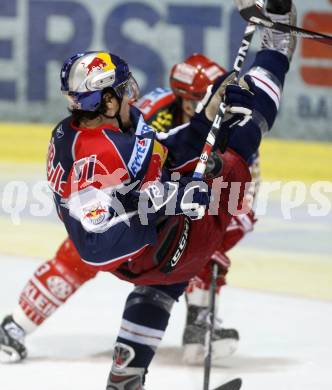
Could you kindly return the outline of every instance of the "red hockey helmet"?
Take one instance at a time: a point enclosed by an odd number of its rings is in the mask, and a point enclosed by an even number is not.
[[[219,77],[226,73],[226,71],[216,63],[205,56],[201,54],[195,53],[186,59],[184,62],[174,65],[170,74],[170,85],[175,95],[191,100],[201,100],[204,96],[209,85],[210,85]]]

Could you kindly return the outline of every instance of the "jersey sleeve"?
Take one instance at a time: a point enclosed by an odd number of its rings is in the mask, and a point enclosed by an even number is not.
[[[167,133],[158,133],[157,136],[158,140],[166,146],[169,152],[168,164],[170,171],[178,171],[184,173],[188,173],[193,171],[199,159],[212,123],[206,119],[206,117],[200,114],[196,114],[191,118],[190,122],[176,127],[172,129]]]

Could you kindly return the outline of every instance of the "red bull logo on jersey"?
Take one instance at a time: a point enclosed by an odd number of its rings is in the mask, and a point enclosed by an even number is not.
[[[83,64],[87,70],[87,76],[96,70],[100,70],[107,71],[115,69],[116,67],[112,61],[112,59],[109,53],[104,52],[100,52],[93,58],[91,62],[87,64]]]
[[[90,223],[94,225],[97,225],[104,221],[108,213],[108,210],[99,203],[96,205],[94,205],[88,208],[84,208],[83,210],[84,214],[84,219],[86,220]]]
[[[60,161],[56,162],[56,151],[54,143],[54,138],[52,138],[50,142],[48,151],[47,160],[47,178],[50,188],[56,193],[61,196],[63,195],[64,187],[67,181],[62,180],[64,176],[65,171]]]

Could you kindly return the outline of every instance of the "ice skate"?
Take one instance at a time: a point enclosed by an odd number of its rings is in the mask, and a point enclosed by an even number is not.
[[[21,361],[27,357],[27,352],[26,348],[24,344],[25,333],[23,329],[14,321],[12,316],[10,315],[5,317],[0,326],[0,363],[15,363]]]
[[[262,38],[262,48],[265,49],[275,50],[281,52],[286,56],[290,62],[296,47],[297,38],[290,34],[281,32],[266,28],[264,28]],[[291,0],[268,0],[266,4],[265,14],[269,17],[275,22],[283,23],[285,24],[296,25],[297,15],[296,8]]]
[[[202,364],[204,360],[205,342],[205,338],[207,326],[206,318],[208,314],[208,308],[199,306],[189,305],[187,313],[187,321],[183,336],[183,345],[184,349],[183,354],[183,362],[190,365]],[[229,329],[221,327],[221,320],[216,319],[215,323],[215,327],[212,340],[212,361],[215,362],[221,359],[231,356],[237,350],[239,339],[239,332],[235,329]]]
[[[133,359],[135,355],[133,348],[128,345],[121,343],[116,343],[114,350],[113,361],[111,372],[110,372],[107,385],[106,390],[144,390],[143,383],[144,379],[145,369],[138,367],[128,367],[129,364]]]

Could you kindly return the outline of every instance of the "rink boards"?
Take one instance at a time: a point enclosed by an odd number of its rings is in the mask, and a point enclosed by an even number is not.
[[[332,174],[331,170],[332,160],[332,143],[324,142],[297,141],[265,138],[261,147],[261,152],[262,170],[264,179],[289,180],[302,180],[308,182],[316,180],[332,180]],[[48,124],[31,124],[9,123],[0,123],[0,134],[1,138],[0,151],[0,162],[44,163],[47,151],[47,147],[51,132],[55,125]]]

